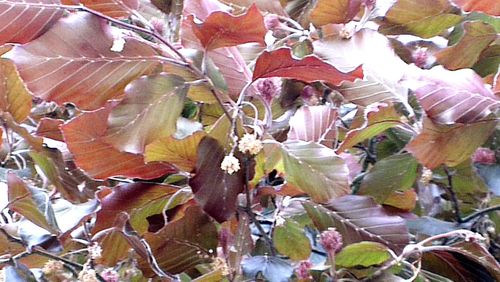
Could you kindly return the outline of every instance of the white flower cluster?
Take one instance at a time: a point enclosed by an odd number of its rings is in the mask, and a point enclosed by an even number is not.
[[[222,170],[226,171],[228,174],[232,174],[240,170],[240,164],[238,159],[231,154],[232,155],[225,156],[220,166]]]
[[[44,274],[45,275],[51,275],[61,271],[64,271],[64,264],[60,261],[52,260],[48,260],[44,265],[42,269],[42,271]]]
[[[97,282],[99,281],[96,274],[95,269],[85,268],[79,273],[78,277],[79,281],[84,282]]]
[[[88,247],[88,250],[90,258],[95,260],[101,258],[102,254],[102,249],[96,241],[95,243],[94,243]]]
[[[421,174],[420,180],[424,185],[428,185],[430,181],[431,181],[433,177],[433,173],[432,170],[428,169],[429,168],[424,167],[422,171],[422,176]]]
[[[245,134],[241,139],[239,142],[239,147],[238,145],[239,150],[243,153],[247,152],[253,155],[257,154],[261,151],[263,147],[262,142],[258,139],[257,139],[255,134]]]

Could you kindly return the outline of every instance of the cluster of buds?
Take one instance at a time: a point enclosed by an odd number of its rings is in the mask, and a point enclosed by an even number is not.
[[[238,144],[238,148],[240,152],[244,153],[248,153],[252,155],[256,155],[262,150],[263,146],[261,141],[257,138],[255,134],[245,134],[240,140]],[[241,167],[238,159],[232,154],[225,156],[220,166],[222,170],[223,170],[229,174],[232,174],[239,171]]]
[[[475,152],[472,157],[472,161],[475,163],[490,165],[496,163],[496,158],[495,153],[493,150],[486,148],[478,148]]]
[[[307,280],[312,279],[312,277],[310,273],[310,271],[312,267],[313,266],[311,262],[307,261],[301,261],[298,265],[295,270],[296,275],[299,280]]]
[[[230,274],[231,272],[229,267],[224,259],[220,257],[216,257],[211,264],[212,268],[216,271],[221,271],[222,276],[226,276]]]
[[[101,277],[107,282],[119,282],[119,277],[120,279],[118,272],[110,268],[106,269],[100,273]]]
[[[333,254],[341,250],[343,245],[343,242],[342,235],[333,228],[328,228],[328,230],[323,231],[320,235],[319,241],[320,243],[328,253]]]
[[[50,276],[58,273],[62,271],[64,271],[64,264],[60,261],[52,260],[48,260],[44,265],[42,269],[42,271],[45,276]]]
[[[89,257],[94,260],[98,259],[102,257],[102,249],[97,242],[94,242],[93,244],[88,247],[88,249]]]
[[[79,281],[84,282],[97,282],[99,281],[97,277],[96,272],[95,270],[88,267],[83,267],[85,268],[81,271],[80,272],[78,276]]]
[[[433,178],[433,174],[432,170],[428,169],[429,168],[424,167],[422,171],[422,173],[420,178],[420,182],[425,185],[428,185],[432,179]]]

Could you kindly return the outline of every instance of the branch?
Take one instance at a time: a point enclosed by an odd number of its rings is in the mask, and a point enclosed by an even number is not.
[[[482,210],[480,210],[462,219],[461,220],[462,223],[465,223],[477,217],[479,217],[487,213],[494,211],[500,210],[500,205],[496,205],[496,206],[489,207]]]
[[[452,203],[457,223],[461,223],[463,222],[460,214],[460,209],[457,196],[456,195],[453,188],[452,173],[450,172],[446,166],[445,165],[444,170],[447,176],[448,184],[447,186],[443,186],[449,195]]]

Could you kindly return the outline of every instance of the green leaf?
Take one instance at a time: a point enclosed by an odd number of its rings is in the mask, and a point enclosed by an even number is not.
[[[365,241],[345,246],[339,253],[335,255],[335,262],[337,266],[344,267],[352,267],[359,266],[368,267],[374,265],[378,265],[383,263],[388,260],[391,256],[389,252],[387,247],[379,243],[373,242]]]
[[[463,18],[459,15],[460,10],[455,7],[447,0],[399,0],[391,7],[382,21],[379,31],[385,34],[411,34],[425,38],[436,36],[448,28],[458,24]]]
[[[14,64],[10,61],[5,59],[0,59],[0,109],[5,112],[10,112],[16,122],[22,122],[27,118],[30,112],[32,104],[31,97],[25,85],[19,75]]]
[[[392,192],[397,191],[404,191],[410,189],[416,180],[418,163],[412,155],[407,153],[408,154],[394,155],[386,158],[376,163],[364,177],[359,192],[361,194],[373,196],[376,201],[381,204],[389,197]]]
[[[348,170],[344,160],[339,157],[333,150],[316,143],[297,141],[293,142],[284,142],[281,146],[286,177],[287,181],[309,195],[316,202],[326,202],[349,193],[348,176]]]
[[[300,224],[295,221],[291,219],[285,219],[283,224],[277,224],[274,230],[273,235],[273,241],[276,248],[280,253],[291,258],[293,260],[305,260],[310,257],[311,251],[311,247],[310,242],[305,233],[304,228]]]

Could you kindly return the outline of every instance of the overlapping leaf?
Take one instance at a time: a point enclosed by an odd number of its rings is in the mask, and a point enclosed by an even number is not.
[[[407,227],[404,219],[398,216],[391,216],[370,197],[350,195],[333,200],[326,205],[320,205],[309,203],[304,204],[305,209],[317,228],[321,230],[325,230],[329,227],[335,227],[342,235],[345,244],[350,244],[365,241],[372,241],[381,243],[387,246],[396,252],[400,252],[409,242],[409,236]]]
[[[73,4],[75,5],[80,4],[85,6],[91,9],[99,12],[108,16],[116,18],[125,18],[130,15],[132,10],[139,8],[139,0],[62,0],[63,3],[69,5]]]
[[[316,202],[326,202],[332,199],[340,197],[349,193],[348,176],[349,172],[344,160],[334,153],[334,151],[322,145],[315,143],[299,141],[284,142],[281,147],[287,182],[291,183],[299,189],[306,193]]]
[[[15,63],[20,74],[30,91],[36,96],[48,101],[53,101],[59,104],[70,102],[85,110],[97,109],[105,104],[107,100],[121,96],[124,88],[129,82],[148,71],[159,63],[160,59],[153,48],[149,45],[131,37],[125,38],[126,43],[122,52],[114,52],[110,50],[113,45],[113,29],[95,16],[85,13],[76,13],[60,20],[47,32],[35,40],[23,45],[15,47],[3,56],[11,59]]]
[[[478,60],[481,54],[497,37],[497,33],[494,27],[486,23],[479,21],[475,21],[473,22],[466,22],[463,24],[464,34],[460,41],[454,45],[440,51],[435,55],[438,62],[449,70],[453,70],[472,67]]]
[[[390,8],[380,26],[379,31],[385,34],[411,34],[419,36],[423,38],[429,38],[438,35],[448,28],[453,26],[461,21],[462,17],[459,15],[459,11],[447,0],[399,0]]]
[[[7,43],[26,43],[34,39],[42,34],[56,22],[60,18],[64,15],[64,11],[56,6],[61,2],[58,0],[9,0],[0,2],[0,26],[2,26],[0,33],[0,45]]]
[[[201,131],[199,131],[183,139],[177,139],[174,137],[170,137],[159,139],[147,146],[145,152],[145,158],[146,162],[159,161],[164,161],[170,163],[183,170],[190,172],[195,168],[197,157],[197,149],[200,142],[206,134]]]
[[[228,0],[223,2],[232,4],[236,6],[247,8],[255,4],[261,11],[270,13],[283,16],[286,16],[286,13],[283,8],[279,0]]]
[[[331,35],[314,42],[314,46],[315,54],[344,72],[354,69],[359,65],[363,65],[364,76],[364,80],[357,80],[353,82],[345,81],[337,90],[343,95],[346,100],[359,105],[366,106],[372,103],[379,102],[399,101],[405,103],[407,99],[407,88],[398,83],[405,73],[407,66],[395,53],[388,39],[384,36],[375,31],[368,29],[362,29],[355,34],[348,40]]]
[[[337,266],[346,267],[353,267],[360,266],[367,267],[375,265],[381,264],[391,258],[386,246],[376,242],[366,242],[368,241],[351,244],[345,247],[335,256],[335,262]]]
[[[252,80],[254,81],[260,78],[273,77],[281,77],[300,80],[305,82],[324,81],[331,83],[335,85],[339,85],[344,81],[354,81],[355,79],[363,77],[363,71],[361,66],[350,72],[343,73],[333,66],[313,55],[299,59],[292,57],[291,49],[287,48],[281,48],[273,51],[264,51],[259,57],[256,62]]]
[[[105,135],[105,141],[111,144],[119,150],[134,153],[142,153],[146,145],[160,138],[167,137],[175,133],[177,120],[182,112],[184,101],[188,88],[181,77],[164,73],[147,77],[143,77],[130,83],[125,89],[125,97],[120,103],[112,109],[108,118],[108,127]]]
[[[63,137],[60,128],[61,125],[64,124],[64,121],[60,119],[42,118],[39,123],[36,131],[36,135],[39,136],[48,138],[63,142]]]
[[[195,198],[205,212],[220,222],[225,221],[231,217],[236,209],[236,202],[238,194],[242,192],[245,182],[243,169],[231,175],[228,174],[219,167],[225,155],[224,148],[219,144],[217,140],[207,136],[202,139],[199,144],[197,154],[196,175],[190,179],[189,184],[192,188]]]
[[[311,22],[316,26],[320,26],[325,25],[331,23],[338,23],[336,24],[346,23],[352,20],[359,12],[363,1],[361,0],[319,0],[311,12],[310,17]]]
[[[305,233],[304,228],[294,220],[289,218],[290,219],[286,219],[284,223],[280,225],[276,225],[273,232],[273,241],[276,248],[280,253],[294,260],[303,260],[308,259],[311,254],[311,245],[308,238]]]
[[[159,177],[165,174],[175,172],[175,168],[167,164],[153,163],[145,164],[143,156],[119,151],[103,140],[107,127],[106,122],[111,109],[110,105],[108,107],[96,111],[85,113],[79,116],[62,126],[63,135],[70,151],[73,154],[75,163],[91,177],[98,179],[105,179],[112,176],[120,176],[135,177],[145,179],[151,179]]]
[[[406,146],[407,150],[412,153],[419,163],[430,169],[437,168],[440,164],[445,164],[449,166],[455,166],[468,159],[477,148],[486,141],[495,128],[497,120],[482,121],[468,124],[442,125],[434,123],[429,119],[425,117],[423,125],[423,131]]]
[[[363,141],[379,134],[392,127],[405,125],[400,119],[400,115],[395,110],[394,106],[383,103],[379,103],[377,104],[373,104],[364,110],[365,122],[361,127],[353,129],[348,132],[340,146],[337,150],[337,152],[342,152]]]
[[[336,123],[338,116],[337,110],[327,105],[321,106],[304,106],[299,109],[290,120],[290,130],[287,137],[289,141],[297,140],[317,142],[330,148],[333,148],[337,133],[336,130]]]
[[[13,63],[4,59],[0,59],[0,109],[5,112],[10,112],[15,121],[19,123],[26,119],[30,112],[32,103],[30,94],[20,78]]]
[[[416,80],[416,85],[412,86],[421,105],[431,119],[436,122],[444,124],[463,123],[468,123],[475,122],[484,118],[490,114],[492,110],[500,107],[500,102],[490,89],[484,84],[481,78],[471,70],[466,69],[455,71],[450,71],[439,66],[431,69],[418,72],[416,78],[410,78],[408,81]]]
[[[461,7],[464,11],[469,12],[476,11],[483,12],[490,15],[495,16],[500,16],[500,4],[498,1],[494,0],[452,0],[452,2]]]
[[[192,15],[188,18],[194,33],[201,43],[203,47],[209,50],[225,47],[229,47],[251,42],[255,42],[264,44],[264,37],[267,31],[264,25],[264,19],[256,6],[257,5],[252,5],[245,14],[236,17],[228,13],[216,11],[212,13],[206,18],[202,24],[196,24]]]

